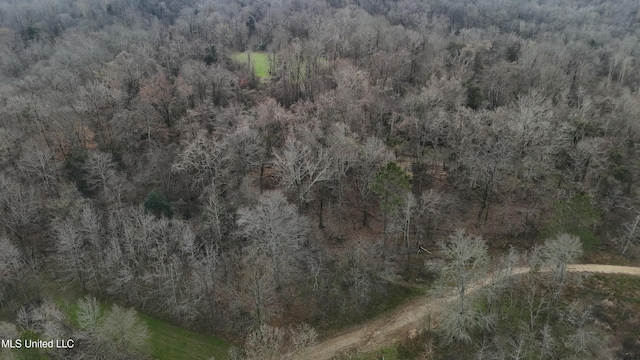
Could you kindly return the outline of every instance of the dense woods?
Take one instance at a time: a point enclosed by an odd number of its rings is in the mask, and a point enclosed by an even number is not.
[[[629,353],[640,357],[640,345],[615,339],[597,341],[590,309],[561,297],[574,284],[563,268],[583,254],[620,253],[632,264],[640,257],[639,147],[640,113],[640,5],[637,1],[565,0],[506,1],[416,0],[243,0],[139,0],[79,1],[2,0],[0,6],[0,303],[7,319],[46,338],[76,331],[87,345],[48,355],[68,359],[99,355],[106,347],[122,351],[104,358],[130,358],[144,355],[144,333],[131,310],[115,305],[103,316],[96,298],[86,297],[78,305],[86,315],[77,329],[52,325],[61,310],[45,296],[50,283],[81,288],[82,292],[204,332],[217,334],[239,345],[229,356],[273,360],[316,341],[317,333],[371,316],[379,305],[402,290],[400,282],[428,285],[436,277],[457,286],[459,298],[432,354],[490,358],[596,358]],[[466,299],[469,281],[498,265],[553,266],[550,276],[533,271],[506,288],[471,301]],[[117,323],[140,335],[132,345],[110,346]],[[472,352],[456,353],[461,346],[471,346]]]

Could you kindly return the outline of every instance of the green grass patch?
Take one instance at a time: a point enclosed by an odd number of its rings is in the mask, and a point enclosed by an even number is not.
[[[597,251],[602,244],[601,240],[591,231],[587,229],[581,229],[574,232],[573,235],[577,236],[581,239],[584,251]]]
[[[188,330],[171,324],[149,315],[138,313],[137,317],[147,325],[152,358],[159,360],[190,359],[198,360],[201,359],[205,360],[213,357],[216,359],[226,359],[230,344],[223,340],[209,335]],[[65,309],[73,326],[77,326],[77,311],[78,307],[77,302]],[[107,313],[113,304],[99,303],[103,314]]]
[[[611,275],[593,274],[586,280],[584,285],[581,290],[577,291],[576,297],[587,299],[592,303],[600,303],[603,299],[607,299],[639,307],[635,310],[640,310],[640,278],[632,276],[622,275]]]
[[[594,227],[601,222],[602,215],[601,211],[593,206],[591,198],[587,195],[575,195],[571,199],[565,200],[559,200],[554,202],[554,217],[548,226],[543,230],[541,234],[545,239],[550,238],[562,233],[566,233],[577,236],[581,239],[584,251],[595,251],[599,249],[601,245],[601,241],[593,232]]]
[[[139,314],[140,318],[147,324],[149,332],[153,358],[159,360],[186,359],[208,359],[214,357],[217,359],[226,359],[230,343],[208,335],[195,332],[176,326],[147,315]]]
[[[271,76],[270,71],[270,59],[273,60],[273,56],[269,54],[262,52],[244,52],[240,53],[237,53],[232,56],[233,60],[243,64],[249,64],[254,70],[254,74],[259,78],[263,80],[268,80]]]
[[[213,357],[218,360],[227,358],[227,354],[231,344],[213,336],[188,330],[171,324],[152,316],[138,313],[138,317],[147,325],[149,334],[149,342],[152,357],[157,360],[190,359],[209,359]],[[70,327],[78,328],[77,318],[78,301],[85,296],[79,286],[72,283],[62,283],[49,278],[36,279],[42,284],[40,294],[42,298],[50,299],[67,315]],[[46,358],[42,351],[38,349],[30,349],[34,351],[24,351],[14,352],[21,360]],[[15,322],[15,313],[21,305],[17,301],[10,306],[11,312],[2,313],[1,321]],[[103,314],[109,311],[114,302],[98,297]],[[2,359],[2,353],[0,353],[0,359]]]

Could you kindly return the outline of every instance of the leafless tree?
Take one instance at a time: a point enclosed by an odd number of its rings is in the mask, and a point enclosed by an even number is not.
[[[465,344],[471,343],[473,339],[473,333],[478,330],[483,331],[491,330],[495,323],[495,318],[490,314],[483,313],[471,307],[468,307],[461,311],[453,308],[448,309],[444,315],[444,319],[440,325],[444,340],[448,344],[456,343]]]
[[[21,308],[18,313],[17,318],[18,326],[25,330],[31,330],[42,334],[43,338],[48,339],[60,339],[66,337],[68,327],[65,314],[60,307],[51,301],[45,301],[41,304],[27,309]]]
[[[581,308],[575,301],[569,305],[567,310],[560,313],[560,319],[576,328],[574,332],[563,337],[564,344],[571,352],[572,358],[577,359],[587,357],[597,359],[607,358],[602,352],[603,346],[607,341],[593,328],[592,323],[593,318],[591,312],[588,308]]]
[[[466,308],[465,297],[468,287],[473,279],[478,277],[481,273],[481,270],[488,260],[487,247],[483,240],[480,236],[472,236],[466,235],[464,230],[458,229],[444,242],[439,245],[443,256],[448,260],[445,270],[445,274],[454,280],[459,294],[459,309],[462,313]]]
[[[214,140],[209,137],[205,131],[200,131],[191,139],[187,141],[184,148],[177,157],[172,166],[172,171],[181,174],[188,175],[191,188],[196,190],[208,185],[211,181],[215,179],[218,173],[218,169],[220,168],[219,147]]]
[[[555,288],[554,298],[557,300],[561,293],[564,287],[567,273],[566,269],[567,265],[576,260],[582,255],[582,244],[580,238],[567,234],[561,234],[553,238],[547,240],[543,248],[544,257],[548,265],[552,267],[554,271],[552,280]]]
[[[257,330],[249,334],[245,343],[246,354],[248,359],[269,359],[267,360],[279,359],[283,356],[281,353],[285,344],[285,338],[286,332],[282,329],[264,324],[261,324]]]
[[[24,236],[24,231],[27,226],[35,223],[38,219],[38,213],[41,208],[42,197],[36,189],[28,185],[24,185],[7,176],[0,174],[0,224],[8,231],[20,239],[19,244],[26,257],[32,258],[33,244],[28,243]]]
[[[85,246],[84,241],[79,235],[78,230],[73,222],[60,222],[55,227],[55,231],[58,242],[58,252],[61,256],[62,260],[68,260],[64,267],[72,272],[73,276],[73,280],[77,281],[83,289],[85,288],[87,275],[85,266],[92,261],[84,250]]]
[[[508,138],[501,127],[486,127],[482,125],[482,121],[492,121],[488,119],[483,119],[483,115],[473,116],[471,118],[469,130],[474,131],[465,142],[468,141],[468,145],[462,147],[462,154],[461,161],[466,171],[469,182],[471,188],[479,187],[481,192],[481,197],[480,210],[478,213],[478,219],[485,215],[484,219],[487,220],[492,196],[496,191],[496,185],[504,179],[506,171],[512,164],[513,152],[513,148]]]
[[[358,156],[354,165],[355,173],[354,179],[356,187],[358,191],[360,201],[360,205],[363,215],[363,226],[368,226],[368,212],[367,208],[369,204],[369,197],[371,193],[371,184],[376,174],[384,163],[392,158],[385,145],[379,138],[373,137],[369,137],[358,148]]]
[[[445,196],[440,192],[434,189],[430,189],[423,192],[417,200],[417,212],[416,216],[421,222],[420,226],[415,226],[415,235],[418,240],[418,247],[422,241],[434,233],[430,233],[430,229],[436,229],[438,225],[438,220],[441,213],[446,209],[449,204],[449,202]]]
[[[52,193],[56,182],[56,177],[59,170],[59,166],[57,162],[54,161],[54,155],[46,146],[35,141],[31,141],[23,145],[22,155],[18,163],[18,168],[29,177],[42,183],[47,192]]]
[[[262,194],[254,207],[238,209],[238,225],[241,233],[250,243],[248,247],[248,253],[251,258],[257,258],[264,255],[270,261],[277,286],[281,286],[284,278],[294,270],[304,247],[309,231],[308,219],[297,214],[296,207],[288,203],[281,191],[269,191]]]
[[[402,236],[402,241],[405,247],[407,258],[406,263],[407,271],[410,272],[411,257],[411,253],[415,250],[411,248],[410,239],[413,227],[415,227],[414,222],[419,210],[417,201],[414,194],[409,191],[402,195],[402,200],[398,207],[398,209],[394,214],[394,220],[393,218],[391,227],[392,231],[396,229],[398,230]]]
[[[220,243],[223,239],[223,235],[227,233],[232,227],[232,219],[226,201],[219,195],[218,190],[212,184],[202,192],[203,204],[201,217],[202,219],[200,227],[207,238],[207,243]]]
[[[95,335],[99,348],[99,354],[106,355],[110,358],[117,359],[144,358],[149,351],[148,341],[149,337],[147,326],[138,318],[137,313],[133,308],[126,309],[114,304],[109,311],[104,315],[95,331]]]
[[[640,243],[640,215],[636,215],[635,219],[633,219],[623,225],[623,234],[618,240],[621,245],[621,253],[624,255],[630,246]]]
[[[9,297],[11,295],[8,290],[11,285],[15,285],[27,279],[25,272],[27,272],[26,264],[19,249],[5,236],[0,236],[0,246],[4,249],[0,256],[0,304],[3,304]],[[23,284],[17,288],[25,288],[24,284]]]
[[[109,185],[114,183],[116,176],[116,165],[113,160],[113,156],[109,153],[97,152],[90,152],[84,165],[84,167],[87,173],[87,182],[91,189],[100,189],[105,197],[108,195],[110,191]]]
[[[98,326],[103,314],[102,310],[98,301],[94,297],[88,296],[87,297],[80,299],[77,304],[77,320],[79,327],[83,330],[94,330]]]
[[[240,184],[242,180],[248,177],[248,175],[257,170],[264,160],[266,156],[264,142],[258,131],[249,125],[254,120],[247,117],[238,119],[237,127],[229,132],[221,141],[221,148],[219,151],[221,155],[220,165],[221,165],[220,173],[225,177],[218,182],[225,182],[229,184]]]
[[[76,212],[67,218],[63,219],[57,219],[52,225],[53,230],[57,241],[57,258],[63,271],[70,278],[76,281],[84,290],[89,282],[93,282],[99,290],[100,289],[99,282],[101,267],[101,263],[99,255],[103,250],[102,245],[102,236],[101,217],[94,207],[87,203],[83,203],[75,210]]]
[[[481,276],[483,267],[488,260],[487,247],[480,236],[467,236],[463,230],[459,229],[446,240],[440,247],[442,254],[448,261],[443,273],[455,282],[459,297],[459,303],[448,312],[441,326],[446,342],[455,342],[468,343],[472,340],[471,333],[477,329],[487,329],[491,327],[494,321],[491,316],[478,311],[468,304],[466,299],[467,291],[473,280]]]
[[[334,174],[334,159],[331,151],[321,147],[313,148],[306,143],[298,140],[290,136],[286,141],[283,150],[274,154],[275,157],[274,166],[279,172],[280,182],[286,188],[295,190],[296,198],[300,209],[304,208],[309,201],[313,189],[322,182],[330,181]]]
[[[334,179],[335,183],[335,190],[337,194],[338,219],[337,230],[337,235],[338,239],[342,239],[343,233],[343,211],[345,203],[345,190],[348,174],[356,161],[356,144],[353,135],[344,123],[336,123],[333,127],[330,136],[330,148],[333,154],[335,169],[335,174]]]
[[[276,314],[280,312],[277,295],[277,285],[275,279],[275,273],[271,261],[264,254],[258,254],[258,256],[245,256],[243,259],[243,267],[240,274],[241,290],[246,296],[245,302],[253,315],[256,324],[259,325],[266,323]]]
[[[246,358],[251,360],[264,359],[291,359],[291,353],[296,352],[296,356],[304,356],[304,348],[314,345],[317,339],[317,333],[312,327],[307,324],[301,324],[295,327],[289,327],[288,329],[271,326],[266,324],[262,324],[255,330],[248,335],[245,341],[245,348]]]

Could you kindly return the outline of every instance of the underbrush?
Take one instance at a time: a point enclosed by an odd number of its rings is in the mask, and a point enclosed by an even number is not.
[[[335,307],[329,312],[323,313],[321,317],[317,317],[312,323],[319,333],[324,335],[336,332],[345,328],[359,324],[398,307],[402,304],[412,299],[425,293],[424,289],[393,284],[389,284],[383,288],[370,295],[366,306],[362,306],[356,311],[347,307]]]

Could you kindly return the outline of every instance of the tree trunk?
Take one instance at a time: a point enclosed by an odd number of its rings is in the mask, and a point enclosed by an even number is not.
[[[265,165],[263,161],[261,164],[259,182],[259,187],[260,193],[262,193],[264,189],[263,181]]]
[[[322,186],[319,203],[319,207],[318,218],[319,223],[318,225],[320,229],[323,229],[324,228],[323,221],[323,214],[324,196],[325,188],[326,187]]]

